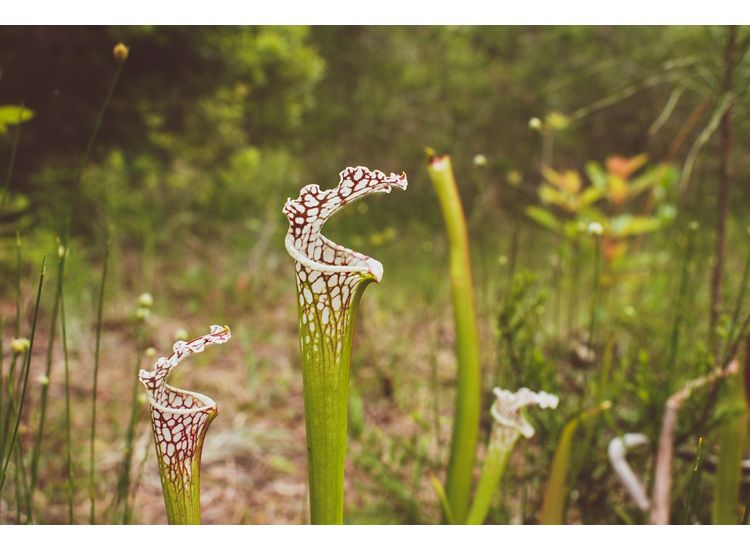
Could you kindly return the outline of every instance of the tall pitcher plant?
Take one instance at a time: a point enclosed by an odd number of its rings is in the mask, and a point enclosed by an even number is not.
[[[285,241],[287,251],[295,261],[299,320],[298,324],[303,373],[311,522],[315,524],[341,524],[343,520],[343,492],[347,423],[347,407],[352,336],[358,303],[366,286],[381,279],[384,267],[377,260],[334,243],[321,234],[322,227],[328,218],[348,204],[368,194],[380,192],[389,193],[393,187],[407,189],[406,175],[387,174],[362,167],[350,168],[341,171],[339,185],[332,189],[323,190],[317,185],[305,185],[297,199],[287,201],[283,209],[290,225]]]
[[[210,333],[190,341],[176,341],[171,356],[158,358],[153,371],[140,370],[139,378],[145,387],[150,405],[153,431],[168,522],[179,525],[200,524],[200,468],[202,449],[208,427],[217,414],[217,406],[213,399],[201,394],[172,387],[166,383],[166,379],[174,368],[187,356],[202,352],[208,344],[223,344],[232,337],[228,326],[212,325]]]

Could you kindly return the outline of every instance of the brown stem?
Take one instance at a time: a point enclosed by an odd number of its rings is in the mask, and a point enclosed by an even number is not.
[[[690,381],[683,388],[668,399],[666,404],[658,446],[652,493],[652,507],[648,522],[653,525],[665,525],[669,523],[670,515],[670,499],[672,479],[672,461],[674,445],[674,434],[680,408],[696,389],[706,386],[713,386],[718,380],[737,373],[739,369],[738,361],[733,361],[725,368],[718,368],[706,375]]]
[[[725,253],[726,227],[726,219],[728,215],[730,190],[732,178],[732,160],[731,156],[732,142],[732,117],[733,105],[729,106],[720,123],[720,146],[721,150],[720,165],[720,177],[717,208],[714,261],[711,279],[711,303],[709,340],[715,345],[715,330],[721,310],[721,281],[723,272]],[[724,54],[724,60],[725,72],[722,87],[722,92],[727,93],[731,91],[733,83],[737,30],[736,26],[730,26],[728,30],[727,42]]]

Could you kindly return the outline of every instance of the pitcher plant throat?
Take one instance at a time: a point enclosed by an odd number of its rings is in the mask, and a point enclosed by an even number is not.
[[[139,378],[145,387],[150,406],[153,431],[167,516],[169,524],[200,524],[200,467],[203,444],[208,427],[217,413],[217,406],[213,399],[202,394],[172,387],[165,382],[173,369],[187,356],[202,352],[207,345],[224,343],[232,337],[228,326],[213,325],[208,334],[187,342],[179,340],[173,346],[173,353],[168,357],[161,357],[156,362],[153,371],[140,370]]]
[[[285,241],[287,251],[295,261],[298,313],[298,325],[303,374],[311,520],[313,524],[339,524],[343,522],[343,490],[350,358],[355,315],[363,290],[369,283],[381,281],[383,266],[377,260],[332,242],[321,234],[322,226],[332,215],[351,202],[373,193],[388,193],[395,187],[405,190],[408,184],[405,174],[386,174],[359,166],[341,171],[339,183],[335,188],[323,190],[316,184],[303,187],[298,198],[288,200],[283,209],[290,225]]]

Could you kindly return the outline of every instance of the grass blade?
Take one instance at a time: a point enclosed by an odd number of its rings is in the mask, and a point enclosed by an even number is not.
[[[540,523],[546,525],[559,525],[563,523],[566,497],[568,493],[567,482],[567,476],[569,468],[573,439],[579,425],[588,419],[610,408],[612,402],[606,401],[581,413],[572,419],[565,425],[557,445],[549,477],[545,487]]]

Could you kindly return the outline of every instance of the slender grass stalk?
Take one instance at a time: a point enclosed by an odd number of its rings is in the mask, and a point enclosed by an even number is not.
[[[133,447],[136,433],[137,422],[141,411],[138,405],[138,389],[139,379],[135,375],[131,395],[131,413],[125,439],[125,448],[123,457],[121,463],[121,469],[118,478],[116,503],[123,502],[123,507],[121,519],[123,524],[129,524],[130,518],[129,500],[128,496],[130,488],[130,476],[132,464]],[[144,353],[143,338],[143,319],[138,319],[136,329],[136,351],[135,374],[139,373],[140,371]]]
[[[722,355],[722,364],[724,364],[730,359],[730,351],[733,343],[738,335],[740,313],[744,302],[750,278],[750,247],[746,255],[740,284],[735,302],[735,306],[732,313],[724,351]],[[747,230],[750,234],[750,229]]]
[[[75,482],[73,471],[72,444],[72,425],[70,397],[69,360],[67,340],[67,335],[64,293],[61,297],[61,334],[63,351],[64,365],[65,405],[66,473],[66,485],[68,505],[68,523],[71,525],[75,523],[74,510]],[[67,255],[67,248],[65,252]]]
[[[15,388],[15,370],[18,359],[23,353],[19,347],[21,343],[20,334],[21,308],[21,246],[20,233],[16,230],[16,258],[17,262],[16,277],[16,309],[14,333],[14,342],[15,346],[11,345],[12,356],[7,378],[6,392],[8,400],[8,404],[3,414],[4,409],[0,408],[0,465],[5,455],[5,450],[8,431],[10,427],[11,413],[13,409],[10,402]]]
[[[110,233],[108,229],[107,235],[99,297],[96,332],[94,375],[92,394],[92,403],[89,464],[89,495],[90,505],[89,520],[91,524],[95,523],[96,516],[95,473],[94,469],[96,420],[96,409],[102,312],[107,270],[107,262],[110,250]],[[98,112],[83,155],[80,160],[75,172],[73,190],[79,189],[83,174],[105,115],[108,109],[116,87],[124,66],[124,62],[128,56],[128,48],[122,44],[117,44],[113,50],[113,54],[116,64],[116,68],[102,104]],[[71,200],[71,213],[74,204]]]
[[[168,522],[177,525],[200,524],[200,467],[203,444],[208,427],[218,412],[216,404],[211,398],[198,393],[175,388],[165,383],[169,374],[186,356],[203,351],[207,345],[224,343],[232,337],[228,326],[213,325],[209,334],[188,342],[178,341],[173,345],[173,353],[168,357],[157,360],[153,371],[140,370],[139,378],[145,387],[150,404],[153,432]]]
[[[739,500],[741,477],[741,464],[747,438],[748,426],[748,417],[747,404],[745,400],[742,380],[735,377],[724,384],[728,386],[729,394],[725,402],[731,407],[731,416],[721,428],[719,436],[719,445],[718,462],[714,485],[714,494],[712,512],[712,524],[737,524],[738,520]]]
[[[588,346],[592,350],[595,339],[595,333],[601,288],[601,270],[602,240],[601,236],[602,232],[602,228],[600,224],[596,223],[591,223],[588,230],[594,238],[594,251],[593,288],[593,297],[591,306],[589,327],[588,336]]]
[[[4,316],[0,320],[0,457],[3,456],[1,447],[4,442],[4,432],[2,426],[2,419],[3,421],[2,411],[4,410],[5,390],[4,351],[4,340],[6,320]]]
[[[491,409],[491,413],[494,420],[487,451],[475,495],[465,522],[470,525],[480,525],[484,523],[492,498],[497,490],[513,448],[520,437],[531,438],[535,433],[534,429],[523,416],[522,409],[529,405],[536,405],[542,408],[556,408],[559,402],[556,396],[543,392],[535,393],[523,387],[516,392],[494,388],[496,399]]]
[[[58,259],[56,277],[56,288],[51,316],[45,368],[45,383],[41,385],[41,389],[39,405],[40,413],[30,467],[30,488],[32,496],[31,500],[33,504],[33,495],[37,487],[38,469],[47,410],[48,393],[49,391],[57,323],[63,289],[64,273],[66,257],[64,244],[58,239]],[[29,516],[32,516],[33,509],[29,509]]]
[[[90,503],[89,522],[95,524],[95,502],[96,498],[95,481],[95,448],[98,378],[100,355],[100,348],[103,306],[107,275],[107,268],[111,242],[110,236],[108,233],[105,247],[99,293],[97,313],[94,364],[90,434],[89,465],[89,499]]]
[[[692,259],[695,246],[695,240],[699,226],[698,222],[693,221],[688,224],[688,234],[687,243],[683,255],[683,259],[680,279],[675,307],[675,314],[672,327],[669,348],[669,353],[667,361],[667,369],[668,379],[667,390],[671,391],[675,373],[676,363],[679,347],[680,333],[683,322],[690,276],[690,266]]]
[[[22,376],[23,382],[17,410],[15,414],[15,421],[8,448],[8,454],[3,461],[2,472],[0,475],[0,493],[5,483],[8,465],[12,454],[12,450],[17,437],[27,393],[31,359],[32,355],[41,296],[43,284],[46,272],[46,256],[42,262],[34,310],[28,347],[26,351],[24,365],[22,371]]]
[[[446,482],[446,493],[456,521],[463,524],[468,511],[473,469],[478,439],[481,404],[481,372],[478,336],[467,227],[460,197],[454,176],[449,156],[440,156],[430,149],[425,149],[428,156],[428,172],[440,204],[450,247],[450,273],[452,289],[458,368],[455,412],[450,454]]]
[[[589,224],[587,231],[594,238],[594,251],[593,282],[592,280],[593,292],[588,331],[588,340],[587,344],[588,348],[592,353],[594,352],[595,334],[601,291],[601,273],[602,237],[603,227],[597,222],[593,222]],[[583,404],[585,397],[589,392],[590,379],[589,368],[584,369],[584,390],[581,394],[581,403]],[[588,447],[589,443],[587,436],[586,446]]]
[[[366,286],[382,279],[383,267],[378,261],[334,243],[320,234],[322,226],[329,217],[349,203],[371,193],[388,192],[394,187],[406,189],[406,175],[386,174],[361,167],[343,169],[337,188],[324,190],[315,184],[302,188],[298,199],[286,201],[283,211],[291,224],[285,240],[286,249],[295,261],[298,302],[298,324],[303,376],[311,522],[315,524],[343,524],[344,466],[346,450],[348,389],[353,330],[359,302]]]
[[[702,453],[703,437],[699,435],[696,454],[690,481],[686,506],[685,516],[683,523],[687,525],[688,524],[691,510],[693,493],[700,474],[700,468]]]
[[[16,337],[20,337],[21,311],[21,242],[20,233],[17,229],[16,234],[16,306],[15,329],[14,333]]]
[[[24,463],[20,439],[16,439],[14,460],[15,468],[16,490],[16,518],[17,524],[21,524],[22,512],[22,508],[29,509],[30,490],[26,476],[26,469]],[[27,523],[31,520],[27,515]]]
[[[581,423],[608,409],[612,406],[610,401],[606,401],[579,414],[567,422],[558,441],[549,477],[545,487],[540,523],[546,525],[558,525],[563,523],[566,497],[568,493],[567,478],[574,439],[577,429]]]

